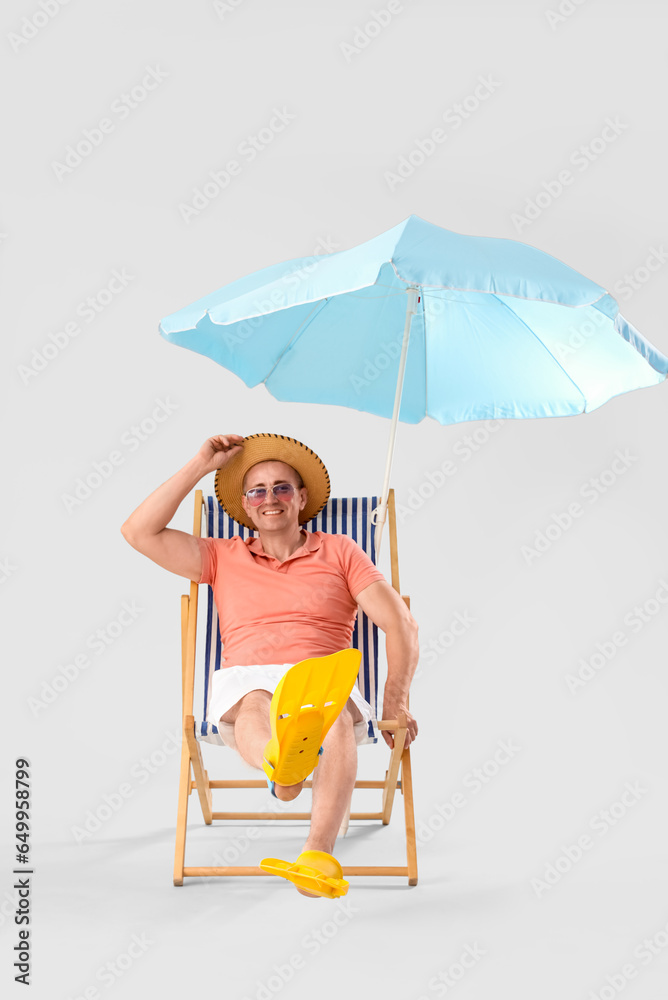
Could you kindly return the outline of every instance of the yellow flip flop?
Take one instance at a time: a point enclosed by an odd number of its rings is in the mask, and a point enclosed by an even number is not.
[[[342,869],[336,858],[326,852],[314,850],[309,850],[301,853],[294,863],[274,858],[264,858],[259,865],[264,871],[287,879],[308,892],[328,898],[334,898],[345,895],[350,884],[342,878]]]
[[[305,779],[317,766],[324,738],[348,700],[358,674],[362,654],[358,649],[347,648],[326,656],[306,659],[289,668],[274,691],[270,707],[271,737],[264,749],[263,767],[270,787],[276,782],[282,785],[294,785]]]

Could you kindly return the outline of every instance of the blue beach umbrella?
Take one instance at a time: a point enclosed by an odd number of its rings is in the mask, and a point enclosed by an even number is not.
[[[662,382],[668,373],[668,359],[620,315],[617,301],[603,288],[545,252],[514,240],[456,234],[413,215],[392,229],[352,249],[296,259],[267,267],[237,280],[163,319],[158,330],[168,341],[207,356],[238,375],[250,388],[262,382],[278,400],[340,405],[392,418],[382,498],[374,516],[378,546],[385,517],[397,422],[418,423],[428,415],[444,425],[473,420],[561,416],[590,412],[618,394]]]

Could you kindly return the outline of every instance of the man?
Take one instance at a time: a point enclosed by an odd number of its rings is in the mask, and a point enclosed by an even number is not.
[[[209,719],[218,725],[222,737],[251,765],[262,770],[263,751],[271,735],[269,709],[274,688],[290,666],[308,657],[325,655],[349,647],[357,605],[385,632],[388,669],[381,717],[390,719],[405,711],[408,724],[405,747],[417,737],[417,723],[405,705],[418,658],[417,625],[404,602],[353,539],[300,529],[324,507],[329,495],[329,476],[320,458],[298,440],[277,435],[257,434],[246,438],[231,434],[210,437],[192,460],[153,493],[129,517],[120,531],[133,547],[165,569],[194,581],[212,584],[219,615],[225,661],[214,677]],[[357,777],[357,743],[373,710],[356,687],[323,740],[323,755],[312,776],[311,828],[304,850],[331,852]],[[179,506],[203,476],[215,471],[217,498],[232,517],[256,531],[260,538],[207,539],[167,527]],[[275,785],[274,795],[285,802],[296,797],[304,784]],[[393,735],[383,731],[384,740],[393,747]]]

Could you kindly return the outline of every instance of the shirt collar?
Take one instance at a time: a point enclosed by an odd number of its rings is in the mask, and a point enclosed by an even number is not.
[[[287,561],[303,556],[310,552],[318,550],[321,545],[321,538],[319,534],[306,531],[306,529],[302,529],[302,534],[306,534],[306,542],[288,557]],[[263,551],[262,544],[260,537],[256,535],[245,540],[249,550],[256,556],[263,556],[268,559],[275,559],[275,557],[269,555]]]

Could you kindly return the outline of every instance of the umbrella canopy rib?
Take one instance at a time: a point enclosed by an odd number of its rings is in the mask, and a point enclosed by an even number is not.
[[[575,382],[540,338],[530,326],[520,317],[497,295],[493,293],[495,297],[503,307],[509,310],[515,319],[519,321],[524,328],[534,337],[556,364],[582,397],[583,401],[583,406],[582,413],[586,408],[586,397],[581,388]]]
[[[325,299],[320,301],[309,314],[287,343],[283,349],[270,370],[261,381],[266,384],[267,380],[271,376],[283,357],[305,331],[315,318],[324,308],[330,300],[327,296]]]

